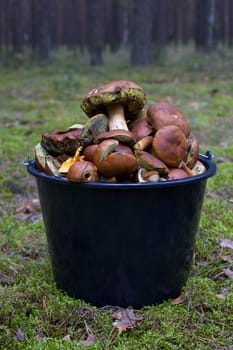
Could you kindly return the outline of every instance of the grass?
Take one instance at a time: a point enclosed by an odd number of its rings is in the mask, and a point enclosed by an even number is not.
[[[116,57],[106,54],[104,67],[92,68],[88,65],[86,57],[73,57],[62,51],[48,66],[38,67],[26,62],[18,67],[8,68],[1,71],[0,90],[0,136],[1,140],[0,153],[0,325],[0,348],[4,350],[23,349],[29,350],[82,349],[81,341],[87,338],[88,330],[94,332],[97,342],[88,346],[90,350],[110,349],[145,350],[207,349],[228,350],[233,349],[233,291],[231,278],[224,273],[225,269],[233,269],[232,249],[220,246],[221,239],[233,239],[233,220],[232,216],[233,196],[233,98],[233,52],[225,50],[208,56],[202,56],[179,49],[167,51],[167,59],[153,66],[140,68],[130,67],[124,52]],[[175,104],[188,119],[194,132],[200,140],[202,154],[209,150],[214,151],[218,174],[208,181],[196,243],[193,265],[190,277],[182,292],[183,299],[175,305],[171,299],[159,305],[146,306],[135,313],[144,317],[144,321],[137,327],[120,335],[112,326],[112,311],[110,307],[98,308],[70,297],[56,287],[52,275],[43,222],[41,218],[37,192],[34,180],[27,173],[22,163],[29,156],[33,156],[33,146],[40,141],[41,132],[63,129],[73,124],[85,122],[86,118],[80,108],[81,97],[98,84],[117,79],[132,79],[144,88],[150,101],[168,100]]]

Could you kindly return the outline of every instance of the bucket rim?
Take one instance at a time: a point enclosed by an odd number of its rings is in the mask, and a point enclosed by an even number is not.
[[[126,189],[135,189],[158,188],[165,188],[184,185],[188,184],[192,184],[200,181],[205,180],[215,175],[216,171],[216,164],[212,160],[213,157],[210,151],[206,151],[206,155],[199,154],[198,160],[204,163],[206,170],[204,173],[182,179],[165,181],[156,182],[134,183],[122,183],[124,182],[111,183],[102,181],[96,182],[73,182],[68,180],[67,178],[61,177],[52,176],[42,172],[35,167],[35,159],[28,159],[27,165],[27,169],[28,173],[40,179],[50,182],[62,185],[71,186],[81,188],[88,188],[111,189],[123,188]]]

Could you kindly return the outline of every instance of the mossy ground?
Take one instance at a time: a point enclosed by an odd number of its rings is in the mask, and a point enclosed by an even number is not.
[[[88,326],[92,331],[98,341],[88,349],[138,349],[142,350],[161,349],[233,349],[233,295],[232,280],[224,273],[224,269],[233,269],[232,249],[220,247],[220,240],[224,238],[233,239],[233,142],[233,51],[222,50],[215,54],[206,56],[197,55],[190,51],[169,49],[165,60],[153,66],[141,68],[130,67],[123,53],[113,57],[107,53],[105,66],[100,68],[91,68],[87,63],[86,57],[73,57],[64,52],[56,56],[48,66],[38,67],[24,61],[15,63],[16,67],[9,67],[1,70],[0,91],[0,140],[0,217],[0,348],[4,350],[23,349],[29,350],[82,349],[80,341],[86,338]],[[159,305],[147,306],[136,312],[145,318],[141,325],[118,336],[116,330],[112,330],[112,319],[110,307],[98,308],[88,305],[84,301],[72,299],[56,288],[52,276],[44,228],[37,201],[37,192],[34,181],[27,173],[22,163],[29,156],[33,156],[33,146],[40,141],[41,132],[63,129],[73,124],[85,122],[86,117],[79,107],[82,96],[95,86],[116,79],[128,79],[133,80],[144,88],[150,101],[166,100],[174,103],[189,120],[193,131],[200,140],[202,154],[209,150],[214,153],[217,166],[217,176],[209,178],[197,238],[193,265],[190,277],[181,294],[186,297],[177,305],[170,300]]]

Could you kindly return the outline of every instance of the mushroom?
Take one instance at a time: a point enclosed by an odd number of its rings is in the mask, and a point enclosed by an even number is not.
[[[63,173],[63,174],[67,173],[69,169],[74,163],[78,161],[82,161],[84,160],[84,156],[80,156],[80,152],[82,151],[83,147],[81,146],[79,147],[78,147],[75,153],[74,157],[71,157],[64,161],[58,170],[60,172],[58,173]]]
[[[97,114],[88,120],[86,124],[84,125],[80,134],[80,142],[82,146],[86,146],[91,144],[96,136],[108,130],[108,119],[106,115],[104,114]]]
[[[72,164],[69,169],[67,175],[68,180],[75,182],[91,182],[98,181],[99,179],[98,171],[96,166],[91,162],[83,160],[84,161],[78,161]]]
[[[205,172],[206,171],[206,167],[205,166],[201,161],[197,160],[197,161],[192,169],[193,175],[199,175]]]
[[[82,110],[90,117],[97,114],[102,113],[107,113],[109,120],[109,130],[121,129],[128,130],[128,128],[126,120],[134,120],[142,109],[146,103],[146,99],[145,94],[141,87],[132,81],[120,80],[108,83],[95,88],[88,93],[83,100],[81,104]]]
[[[187,137],[189,136],[190,132],[190,127],[188,122],[180,112],[171,104],[167,102],[157,102],[149,107],[147,111],[147,114],[148,120],[155,129],[158,130],[163,127],[169,125],[175,125],[181,128],[181,129]]]
[[[137,119],[134,121],[129,125],[129,128],[136,142],[140,140],[144,137],[150,135],[154,132],[154,128],[149,123],[147,117],[143,117],[145,118]]]
[[[186,161],[188,153],[189,144],[187,139],[185,135],[182,130],[178,127],[174,125],[165,126],[157,131],[153,139],[152,146],[152,153],[161,160],[169,167],[180,167],[182,161]]]
[[[189,149],[186,164],[191,170],[196,162],[197,162],[199,153],[199,143],[197,138],[192,134],[191,133],[188,139],[189,143]]]
[[[41,143],[45,150],[46,149],[48,153],[54,155],[66,153],[70,155],[73,155],[78,147],[80,146],[80,136],[82,129],[77,127],[76,128],[72,127],[68,129],[63,131],[55,131],[49,134],[50,133],[43,133],[42,136]]]
[[[96,144],[92,144],[87,146],[86,146],[83,151],[84,158],[85,160],[93,162],[93,158],[96,148],[97,150],[98,145]]]
[[[141,168],[138,170],[137,177],[138,182],[142,183],[145,182],[158,182],[160,179],[159,173],[158,172],[154,170],[148,171],[144,168]]]
[[[174,168],[170,170],[168,176],[168,180],[174,180],[181,179],[185,178],[189,176],[185,171],[185,170],[178,168]]]
[[[102,133],[95,137],[94,142],[95,143],[99,143],[107,139],[114,139],[122,143],[132,145],[135,143],[133,136],[131,132],[123,129],[118,129],[116,130],[112,130]]]
[[[138,160],[140,165],[147,170],[156,170],[160,175],[165,176],[167,175],[169,170],[168,169],[165,163],[159,159],[148,152],[144,151],[140,151],[138,150],[136,151],[135,152],[136,157]]]
[[[134,149],[137,150],[144,150],[152,144],[153,138],[152,136],[148,135],[149,136],[144,136],[144,137],[134,144]]]
[[[128,178],[132,174],[138,169],[139,165],[137,160],[133,153],[118,151],[114,152],[118,145],[118,141],[113,139],[108,139],[101,142],[95,152],[93,157],[93,161],[99,171],[104,177],[109,178],[114,177],[124,179]]]
[[[60,168],[60,163],[57,159],[50,155],[48,153],[41,144],[42,143],[38,143],[35,147],[34,152],[35,150],[35,162],[37,169],[46,173],[47,174],[54,176],[61,176],[61,175],[58,170],[59,166]]]

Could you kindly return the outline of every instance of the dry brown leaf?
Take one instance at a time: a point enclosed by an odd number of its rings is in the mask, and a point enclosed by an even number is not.
[[[233,281],[233,271],[229,268],[225,268],[227,269],[223,269],[224,274],[230,279]]]
[[[221,238],[220,245],[221,247],[233,249],[233,240],[227,238],[223,238],[222,240]]]
[[[96,338],[94,334],[92,333],[88,334],[88,335],[87,339],[80,342],[84,347],[88,346],[92,344],[96,343]]]
[[[181,294],[181,295],[174,299],[173,299],[171,303],[174,305],[176,305],[184,303],[186,300],[186,296],[185,294]]]
[[[25,340],[25,336],[24,332],[20,327],[18,330],[17,328],[16,335],[16,339],[21,342]]]
[[[113,319],[115,320],[112,324],[112,326],[118,330],[118,335],[119,335],[123,332],[130,329],[131,330],[141,323],[143,321],[143,317],[141,316],[137,316],[135,315],[133,310],[132,309],[128,309],[120,308],[113,313]]]

